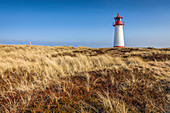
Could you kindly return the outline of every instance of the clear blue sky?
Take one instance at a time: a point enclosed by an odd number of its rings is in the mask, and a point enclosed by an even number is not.
[[[125,24],[124,29],[125,40],[126,46],[131,47],[170,47],[170,0],[0,0],[0,44],[28,44],[29,41],[36,45],[49,45],[54,46],[63,45],[99,47],[113,47],[114,32],[114,28],[112,25],[114,18],[118,12],[124,17]]]

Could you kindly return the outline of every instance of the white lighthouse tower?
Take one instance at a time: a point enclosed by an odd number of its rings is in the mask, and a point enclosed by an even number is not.
[[[125,47],[124,43],[124,39],[123,30],[124,22],[122,22],[123,17],[120,16],[118,12],[118,16],[113,19],[115,19],[115,23],[113,25],[115,28],[114,41],[114,47]]]

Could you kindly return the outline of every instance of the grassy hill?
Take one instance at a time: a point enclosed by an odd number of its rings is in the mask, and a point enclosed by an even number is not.
[[[170,48],[154,49],[156,48],[96,48],[96,49],[85,47],[80,47],[76,48],[72,47],[55,47],[39,46],[17,45],[0,45],[0,108],[1,112],[75,112],[111,112],[120,113],[149,112],[168,112],[169,98],[170,93],[169,89],[170,81]]]

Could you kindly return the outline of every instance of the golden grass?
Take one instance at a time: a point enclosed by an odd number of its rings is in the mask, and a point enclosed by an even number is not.
[[[157,49],[151,48],[98,48],[94,49],[86,47],[80,47],[76,48],[72,47],[59,47],[16,45],[0,45],[0,106],[1,112],[79,112],[111,112],[120,113],[143,112],[166,112],[168,109],[169,88],[170,66],[170,49],[168,48]]]

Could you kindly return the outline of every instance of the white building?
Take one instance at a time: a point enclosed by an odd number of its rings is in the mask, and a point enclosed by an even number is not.
[[[123,30],[124,22],[122,22],[123,17],[120,16],[118,12],[118,16],[113,19],[115,19],[115,23],[113,25],[115,28],[114,41],[114,47],[125,47],[124,42],[124,37]]]

